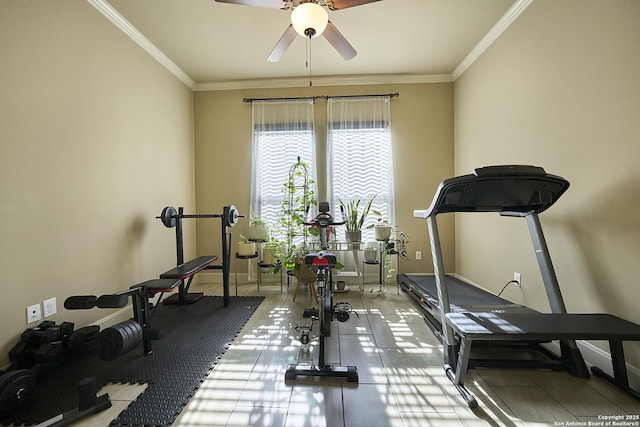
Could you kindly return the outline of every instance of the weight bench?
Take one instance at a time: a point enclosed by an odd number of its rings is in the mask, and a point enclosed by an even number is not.
[[[244,216],[238,214],[237,209],[232,205],[224,207],[222,214],[184,214],[183,207],[175,208],[168,206],[163,209],[161,216],[157,217],[167,228],[176,228],[176,249],[177,267],[162,274],[160,279],[178,279],[182,280],[178,294],[167,299],[167,303],[187,304],[192,303],[202,298],[203,294],[187,294],[193,275],[204,269],[218,269],[223,271],[223,304],[226,308],[230,302],[229,282],[231,253],[231,239],[232,235],[228,228],[234,227],[239,218]],[[182,220],[186,218],[221,218],[222,261],[221,265],[209,265],[218,258],[216,256],[200,257],[186,263],[184,262]],[[158,290],[155,292],[165,292],[169,291]],[[186,285],[184,279],[188,279]]]
[[[464,312],[446,313],[446,322],[455,332],[459,338],[460,344],[455,368],[445,363],[444,369],[447,375],[465,399],[470,408],[477,408],[477,402],[470,392],[465,388],[464,384],[473,342],[528,340],[604,340],[609,342],[612,362],[613,377],[596,367],[592,367],[592,372],[639,399],[640,394],[629,386],[622,341],[640,341],[640,326],[609,314],[516,313]]]
[[[165,304],[177,304],[181,305],[194,303],[201,299],[204,295],[203,293],[188,293],[188,291],[194,276],[199,272],[205,269],[217,260],[218,256],[201,256],[180,265],[160,275],[161,281],[151,281],[151,286],[147,286],[147,294],[153,294],[163,292],[170,292],[174,290],[176,286],[180,287],[178,293],[171,296],[164,301]]]

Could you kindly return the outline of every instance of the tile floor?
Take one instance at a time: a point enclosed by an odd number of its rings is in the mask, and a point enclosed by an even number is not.
[[[414,303],[402,292],[397,296],[395,286],[380,294],[378,285],[367,285],[364,294],[352,286],[349,292],[334,295],[334,301],[348,301],[359,316],[352,314],[347,323],[332,322],[332,334],[327,343],[327,362],[358,366],[359,381],[358,385],[337,379],[298,378],[293,384],[285,384],[284,375],[288,364],[309,358],[301,351],[295,326],[309,324],[301,313],[311,304],[308,295],[299,293],[296,302],[292,301],[293,292],[280,292],[280,285],[263,285],[258,293],[255,284],[239,285],[240,295],[263,295],[267,298],[173,424],[182,427],[219,426],[326,426],[330,427],[377,426],[533,426],[606,425],[601,416],[629,416],[637,425],[640,403],[598,378],[580,379],[563,372],[516,370],[473,369],[467,377],[467,386],[479,401],[479,408],[470,411],[443,372],[441,346],[426,326]],[[106,426],[145,386],[111,386],[107,389],[115,405],[112,409],[75,424],[85,426]],[[220,285],[193,285],[209,294],[221,295]]]

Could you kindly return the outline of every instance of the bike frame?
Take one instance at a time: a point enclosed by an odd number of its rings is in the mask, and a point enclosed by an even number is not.
[[[320,212],[311,222],[303,221],[304,225],[320,228],[321,252],[308,254],[305,258],[305,264],[316,270],[316,278],[318,302],[318,319],[320,327],[318,366],[309,368],[300,368],[296,365],[289,365],[285,375],[285,381],[295,379],[298,375],[309,376],[324,376],[345,378],[350,382],[358,382],[357,366],[341,366],[329,365],[325,363],[325,343],[326,337],[330,336],[330,325],[333,315],[333,308],[332,270],[336,265],[337,261],[335,255],[324,251],[328,249],[328,241],[329,227],[344,224],[344,213],[342,213],[343,220],[335,223],[329,211],[328,203],[319,203]]]

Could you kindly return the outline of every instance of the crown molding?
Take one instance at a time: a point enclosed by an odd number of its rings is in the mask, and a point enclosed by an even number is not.
[[[179,67],[148,39],[141,33],[125,18],[111,5],[105,0],[88,0],[86,1],[96,9],[119,29],[129,37],[188,87],[193,90],[197,84]]]
[[[491,29],[470,52],[452,72],[453,81],[457,80],[497,39],[526,9],[535,0],[517,0],[511,7],[496,23]]]
[[[396,84],[435,83],[449,83],[453,81],[451,74],[433,75],[416,75],[394,74],[378,75],[340,76],[324,76],[312,77],[311,81],[314,87],[321,86],[342,86],[365,85]],[[310,87],[310,81],[308,77],[294,77],[292,78],[258,79],[203,83],[196,83],[194,91],[213,91],[255,89]]]

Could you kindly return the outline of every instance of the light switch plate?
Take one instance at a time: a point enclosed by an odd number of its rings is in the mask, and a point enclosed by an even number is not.
[[[38,305],[34,305],[27,307],[27,322],[28,324],[36,322],[42,319],[41,308],[40,304],[36,304]]]

